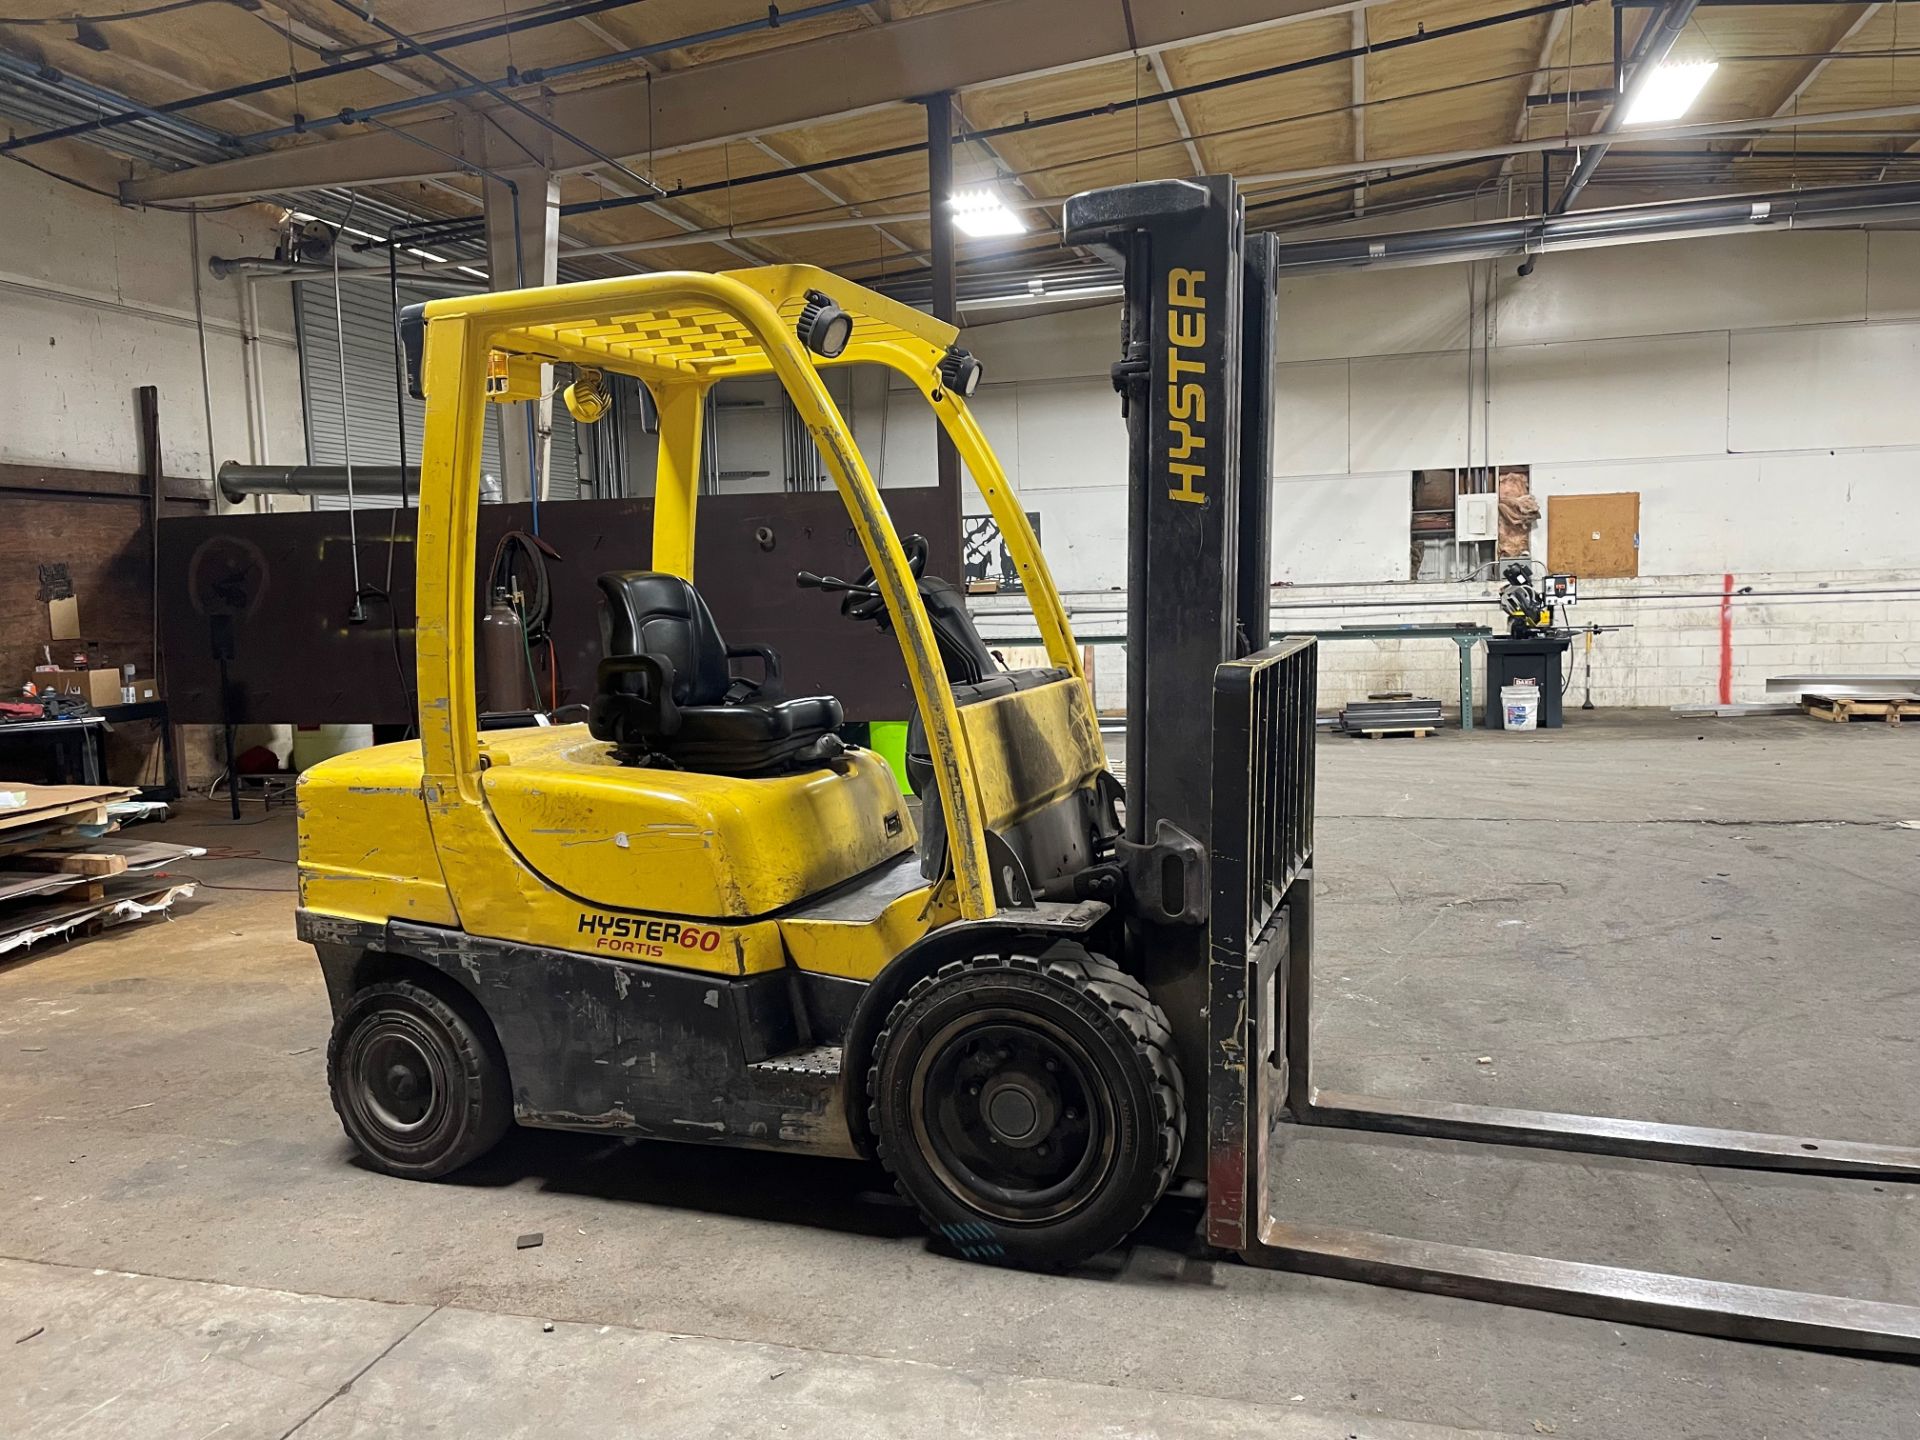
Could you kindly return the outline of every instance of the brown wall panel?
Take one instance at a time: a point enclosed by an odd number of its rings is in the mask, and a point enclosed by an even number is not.
[[[399,620],[399,664],[385,601],[368,599],[368,623],[349,626],[353,552],[346,511],[170,518],[161,525],[161,592],[170,702],[175,722],[218,723],[222,714],[210,623],[197,599],[227,557],[246,556],[255,595],[247,612],[235,621],[231,674],[240,722],[405,724],[410,717],[399,675],[412,685],[414,511],[357,511],[361,585],[385,590],[391,554],[393,610]],[[695,579],[729,642],[772,645],[782,655],[789,694],[828,693],[840,696],[850,719],[906,718],[912,701],[894,637],[840,617],[837,598],[796,588],[793,574],[802,569],[851,577],[865,565],[838,493],[707,496],[699,502]],[[598,500],[545,504],[540,513],[541,536],[561,554],[549,567],[562,704],[589,701],[602,645],[597,575],[610,570],[648,568],[651,547],[652,503],[642,500]],[[932,572],[953,578],[959,571],[958,505],[934,487],[883,491],[899,532],[928,536]],[[530,525],[528,505],[483,505],[477,554],[484,567],[503,533]]]

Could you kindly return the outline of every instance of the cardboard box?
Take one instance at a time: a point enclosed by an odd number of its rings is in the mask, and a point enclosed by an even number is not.
[[[68,596],[48,601],[49,638],[54,641],[82,639],[77,597]]]
[[[96,668],[82,671],[64,669],[56,672],[51,678],[54,685],[61,694],[83,700],[97,708],[121,703],[122,676],[118,668]]]
[[[150,678],[136,678],[131,683],[132,695],[129,703],[143,704],[157,701],[160,697],[156,681]]]

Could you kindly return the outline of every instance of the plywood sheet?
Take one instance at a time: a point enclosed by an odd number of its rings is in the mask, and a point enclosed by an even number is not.
[[[1548,496],[1548,564],[1550,571],[1571,573],[1585,578],[1629,578],[1638,576],[1640,495],[1637,491],[1608,494]]]
[[[136,792],[116,787],[9,785],[0,788],[25,795],[25,802],[0,809],[0,832],[40,824],[67,816],[102,811],[108,802],[131,797]]]

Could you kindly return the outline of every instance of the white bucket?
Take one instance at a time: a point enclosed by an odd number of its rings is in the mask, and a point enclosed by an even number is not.
[[[1504,729],[1516,731],[1536,731],[1540,698],[1538,687],[1525,685],[1504,686],[1500,691]]]

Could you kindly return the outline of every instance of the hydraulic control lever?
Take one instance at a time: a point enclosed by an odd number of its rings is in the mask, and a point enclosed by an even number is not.
[[[844,592],[856,596],[877,598],[880,592],[873,586],[853,583],[836,577],[819,575],[809,571],[799,571],[796,576],[796,583],[799,588],[816,588],[828,593]]]

